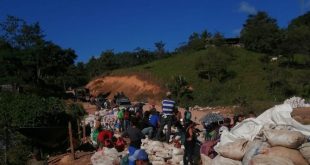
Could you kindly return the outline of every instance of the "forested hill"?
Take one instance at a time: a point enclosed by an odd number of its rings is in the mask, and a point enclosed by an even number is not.
[[[295,64],[290,66],[287,62],[287,58],[280,56],[266,60],[266,55],[249,51],[242,48],[225,47],[209,48],[204,50],[178,54],[165,59],[159,60],[151,63],[130,68],[122,69],[114,71],[113,73],[125,75],[132,74],[137,74],[143,77],[160,83],[175,93],[175,97],[179,99],[181,104],[200,105],[238,105],[247,106],[249,109],[258,110],[265,108],[278,102],[280,102],[289,97],[295,95],[309,98],[310,94],[310,70],[309,65],[305,65],[310,61],[309,56],[303,55],[295,55]],[[191,98],[186,96],[193,96]]]

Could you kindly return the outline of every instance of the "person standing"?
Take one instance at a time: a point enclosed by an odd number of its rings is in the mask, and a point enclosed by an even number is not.
[[[130,124],[130,115],[129,108],[126,108],[124,111],[124,123],[123,121],[124,125],[123,127],[125,131],[127,130]]]
[[[162,114],[160,122],[160,126],[157,132],[156,137],[157,140],[160,140],[161,134],[163,130],[165,125],[167,125],[166,139],[165,139],[168,144],[169,142],[171,131],[171,127],[173,122],[174,116],[174,111],[176,108],[176,102],[171,99],[171,92],[167,92],[166,96],[168,97],[162,101]]]
[[[125,108],[123,107],[119,107],[119,109],[117,113],[118,124],[119,128],[119,132],[123,132],[124,130],[124,114]]]
[[[184,165],[188,165],[188,164],[192,165],[194,164],[193,159],[195,145],[196,139],[197,138],[196,135],[195,130],[194,130],[196,125],[197,125],[195,122],[189,121],[188,125],[186,129],[185,136],[185,142],[184,144],[185,150],[183,158]]]
[[[188,107],[186,107],[184,113],[184,123],[187,124],[191,121],[192,113],[191,115],[190,108]]]

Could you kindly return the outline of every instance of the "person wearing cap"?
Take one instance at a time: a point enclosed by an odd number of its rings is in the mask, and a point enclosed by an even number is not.
[[[176,108],[176,103],[171,97],[171,92],[167,92],[166,95],[166,100],[165,98],[162,102],[162,114],[160,122],[160,126],[157,132],[156,137],[157,140],[160,140],[160,137],[165,125],[167,125],[166,139],[165,139],[168,144],[169,142],[171,131],[171,127],[173,122],[174,116],[174,111]]]
[[[147,153],[146,154],[145,150],[141,149],[137,150],[136,150],[132,156],[129,156],[129,160],[130,162],[134,162],[135,164],[136,165],[148,165],[149,163],[149,161]]]
[[[185,149],[184,153],[183,160],[184,165],[188,165],[188,164],[192,165],[194,164],[193,159],[195,144],[196,139],[196,135],[194,130],[196,125],[198,125],[198,124],[192,121],[189,121],[187,126],[186,129],[185,136],[185,140],[184,145]]]

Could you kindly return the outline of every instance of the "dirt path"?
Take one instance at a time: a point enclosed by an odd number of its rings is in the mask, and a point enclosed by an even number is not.
[[[94,113],[98,110],[97,109],[96,105],[92,105],[92,104],[86,102],[87,103],[83,102],[85,103],[82,103],[83,107],[88,114],[96,114]]]

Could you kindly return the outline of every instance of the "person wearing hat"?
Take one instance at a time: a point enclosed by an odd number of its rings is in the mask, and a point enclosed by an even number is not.
[[[198,125],[198,124],[190,120],[186,128],[185,136],[185,140],[184,145],[185,149],[184,153],[183,160],[184,165],[188,165],[188,164],[192,165],[194,164],[193,159],[195,143],[196,141],[195,126]]]
[[[141,149],[137,150],[136,150],[133,155],[129,156],[129,161],[136,163],[134,164],[137,165],[148,165],[149,163],[149,161],[147,153],[146,154],[145,150]]]
[[[160,126],[157,132],[156,137],[157,140],[160,140],[160,137],[165,125],[167,125],[166,139],[165,139],[167,143],[169,143],[171,131],[171,127],[173,123],[174,117],[174,111],[176,108],[176,103],[171,97],[171,92],[167,92],[166,95],[166,100],[165,98],[162,102],[162,114],[160,122]]]

